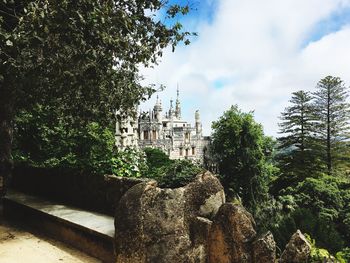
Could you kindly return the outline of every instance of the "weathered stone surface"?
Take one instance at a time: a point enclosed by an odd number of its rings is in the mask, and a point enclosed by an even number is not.
[[[253,256],[253,262],[256,263],[272,263],[276,261],[276,244],[274,240],[273,236],[271,232],[267,232],[267,233],[261,236],[255,240],[252,244],[253,252],[252,250]]]
[[[230,203],[227,203],[222,205],[213,220],[209,235],[208,244],[208,258],[210,263],[239,263],[252,262],[251,252],[253,248],[251,244],[256,235],[255,226],[255,222],[252,216],[241,206]]]
[[[297,232],[293,234],[284,251],[281,256],[280,263],[298,263],[307,262],[311,252],[311,246],[310,244],[300,230],[297,230]]]
[[[157,182],[152,181],[150,182],[137,184],[128,191],[125,194],[121,199],[115,217],[115,226],[116,256],[116,262],[130,263],[145,262],[145,245],[143,241],[143,227],[142,223],[143,219],[142,210],[142,196],[144,192],[155,187]]]
[[[162,189],[157,187],[155,182],[141,183],[131,188],[122,198],[116,211],[115,221],[116,235],[116,252],[117,258],[116,262],[121,263],[157,262],[178,263],[182,262],[191,263],[202,263],[206,262],[206,248],[208,235],[211,223],[210,219],[225,201],[223,189],[218,179],[209,173],[205,173],[197,176],[193,182],[184,187],[173,189]]]
[[[196,217],[198,216],[207,218],[212,219],[222,204],[225,203],[225,194],[222,186],[219,180],[215,177],[209,172],[205,172],[205,173],[198,175],[194,181],[189,184],[185,187],[186,217]]]

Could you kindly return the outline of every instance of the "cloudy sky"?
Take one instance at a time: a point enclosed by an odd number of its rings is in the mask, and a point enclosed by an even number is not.
[[[190,46],[180,46],[173,52],[166,50],[158,66],[152,69],[141,69],[147,83],[164,84],[167,88],[158,94],[162,101],[164,109],[168,109],[170,98],[176,99],[176,87],[179,85],[183,116],[187,121],[194,122],[194,111],[200,110],[205,135],[210,135],[212,121],[216,121],[220,115],[232,105],[236,104],[244,111],[254,111],[255,120],[262,124],[267,135],[277,136],[279,115],[287,105],[292,92],[299,90],[313,91],[318,81],[328,75],[339,76],[350,86],[350,0],[200,0],[188,1],[193,10],[190,15],[179,20],[184,24],[184,29],[197,32],[199,37],[193,38]],[[150,100],[141,105],[141,109],[147,110],[154,105],[155,95]]]

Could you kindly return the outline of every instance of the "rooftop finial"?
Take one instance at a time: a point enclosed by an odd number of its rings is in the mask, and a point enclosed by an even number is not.
[[[156,101],[154,108],[154,111],[161,112],[162,111],[162,107],[161,102],[158,95],[157,94]]]

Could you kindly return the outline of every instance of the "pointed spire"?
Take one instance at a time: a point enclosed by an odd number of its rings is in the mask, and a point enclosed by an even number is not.
[[[181,117],[181,109],[179,97],[179,88],[177,83],[177,95],[176,104],[175,111],[175,115],[179,120]]]
[[[171,118],[174,114],[173,103],[173,99],[170,99],[170,105],[169,114],[169,118]]]

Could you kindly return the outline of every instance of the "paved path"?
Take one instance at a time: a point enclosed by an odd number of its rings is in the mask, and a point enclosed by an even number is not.
[[[32,234],[26,231],[21,228],[3,220],[1,208],[0,206],[0,263],[63,263],[61,262],[70,263],[98,263],[100,261],[85,254],[75,249],[69,247],[62,243],[36,234]]]

